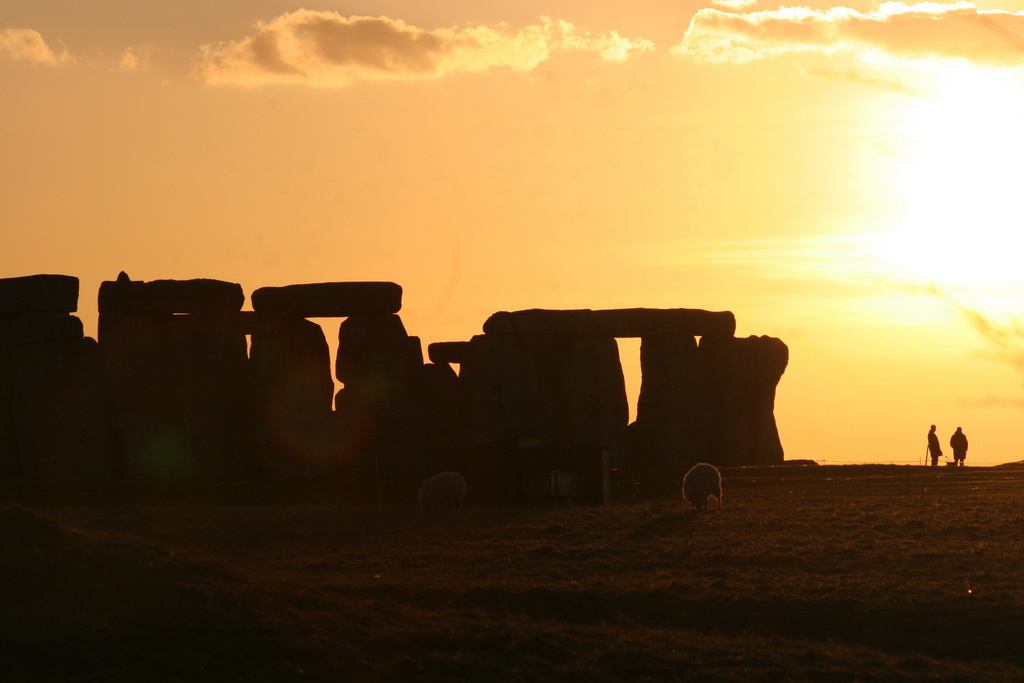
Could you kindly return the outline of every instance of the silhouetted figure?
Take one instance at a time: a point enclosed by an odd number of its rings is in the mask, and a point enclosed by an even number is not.
[[[968,441],[966,436],[962,431],[962,427],[957,427],[956,432],[950,437],[950,445],[953,450],[954,460],[954,464],[958,466],[964,466],[968,447]]]
[[[931,466],[937,466],[939,458],[942,454],[938,438],[936,432],[936,425],[931,425],[930,430],[927,436],[927,446],[931,461]]]

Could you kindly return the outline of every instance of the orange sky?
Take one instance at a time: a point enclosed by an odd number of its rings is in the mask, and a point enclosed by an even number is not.
[[[701,4],[668,0],[454,3],[393,2],[241,3],[33,0],[0,13],[0,227],[0,278],[53,271],[81,278],[81,316],[93,335],[98,284],[124,269],[135,279],[212,277],[241,283],[247,293],[261,286],[323,281],[392,280],[403,285],[405,327],[426,343],[469,338],[493,311],[532,308],[694,307],[735,312],[739,334],[777,335],[790,346],[791,364],[780,385],[776,413],[787,457],[836,462],[918,462],[931,422],[946,436],[960,425],[971,439],[969,465],[1024,460],[1016,432],[1024,402],[1024,336],[1017,317],[1024,289],[1018,180],[1024,152],[1024,2],[832,5],[818,2],[796,9],[742,1]],[[636,392],[636,343],[623,343],[625,369]]]

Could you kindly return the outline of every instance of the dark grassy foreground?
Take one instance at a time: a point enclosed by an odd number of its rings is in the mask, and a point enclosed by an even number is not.
[[[1024,468],[937,468],[850,466],[728,471],[724,511],[693,514],[677,496],[598,507],[468,507],[460,517],[427,522],[413,505],[361,506],[344,504],[330,485],[290,485],[287,491],[252,485],[40,489],[7,485],[0,490],[0,525],[0,681],[601,680],[1024,680]]]

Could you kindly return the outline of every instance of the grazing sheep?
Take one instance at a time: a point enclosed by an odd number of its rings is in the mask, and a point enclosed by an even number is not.
[[[716,499],[718,509],[722,508],[722,485],[720,471],[709,463],[697,463],[685,475],[683,483],[683,495],[695,510],[702,511],[707,510],[709,506],[709,500],[712,496]]]
[[[443,503],[457,511],[461,510],[462,505],[467,492],[467,485],[464,477],[456,472],[448,471],[433,476],[423,481],[419,489],[419,501],[425,514],[431,517]]]

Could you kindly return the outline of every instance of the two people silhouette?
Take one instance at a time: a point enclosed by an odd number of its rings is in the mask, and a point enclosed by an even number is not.
[[[950,447],[952,448],[954,460],[952,465],[959,466],[964,466],[968,447],[968,440],[961,427],[957,427],[955,432],[950,439]],[[937,466],[939,458],[942,454],[938,438],[936,434],[936,425],[931,425],[927,440],[927,448],[931,461],[931,466]]]

